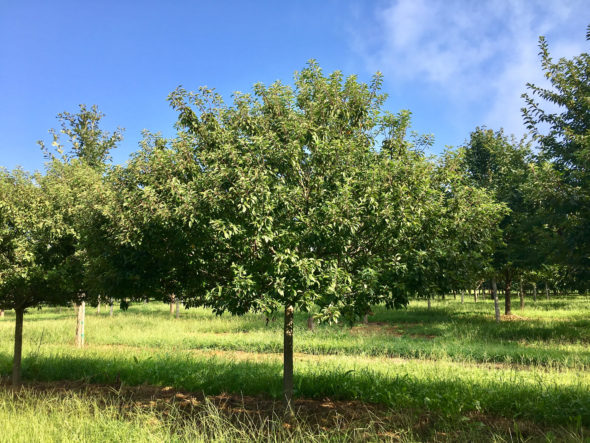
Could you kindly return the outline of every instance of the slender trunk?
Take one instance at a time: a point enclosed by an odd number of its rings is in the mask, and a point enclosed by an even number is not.
[[[476,303],[478,301],[477,292],[477,288],[475,288],[473,292],[474,292],[474,302]]]
[[[180,300],[178,299],[176,299],[176,302],[175,317],[178,319],[180,315]]]
[[[367,325],[369,323],[368,320],[368,313],[365,313],[363,317],[363,324]]]
[[[77,307],[76,311],[77,311],[76,339],[75,342],[76,346],[80,348],[84,346],[84,342],[85,338],[84,333],[85,311],[85,301],[82,301]]]
[[[520,309],[521,311],[524,310],[525,304],[524,292],[523,285],[523,280],[521,276],[520,281],[520,293],[519,291],[520,299]]]
[[[548,284],[549,283],[545,282],[545,289],[546,299],[549,300],[549,291]]]
[[[431,299],[430,294],[427,298],[427,307],[429,311],[431,308]]]
[[[113,314],[113,306],[114,304],[112,298],[110,301],[110,310],[109,314],[112,318]]]
[[[172,295],[170,297],[170,315],[173,315],[174,311],[174,303],[175,297],[176,296]]]
[[[287,305],[285,308],[284,325],[284,344],[283,355],[284,359],[283,376],[283,401],[286,409],[291,409],[293,393],[293,325],[294,309],[292,305]]]
[[[537,287],[536,282],[533,282],[532,287],[533,285],[533,299],[535,303],[537,300]]]
[[[509,277],[507,275],[505,283],[505,315],[511,315],[511,281]]]
[[[14,352],[12,372],[12,383],[13,387],[18,387],[21,383],[21,379],[22,345],[23,326],[24,314],[24,308],[20,308],[15,310],[16,316],[15,328],[14,345]]]
[[[315,324],[314,320],[313,315],[310,314],[307,319],[307,329],[311,331],[313,331],[315,326]]]
[[[2,310],[4,309],[0,310],[0,318],[4,317],[4,310]]]
[[[497,290],[497,285],[495,277],[493,277],[492,280],[492,295],[494,300],[495,316],[495,320],[496,322],[500,322],[500,310],[498,297]]]
[[[97,313],[99,316],[101,312],[101,303],[100,296],[98,296]]]
[[[461,300],[461,304],[464,304],[464,290],[461,290],[460,298]]]

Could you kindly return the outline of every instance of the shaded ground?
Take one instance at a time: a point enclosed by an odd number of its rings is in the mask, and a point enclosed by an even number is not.
[[[369,365],[373,363],[401,364],[413,361],[436,365],[441,361],[439,360],[422,358],[418,359],[384,356],[370,356],[354,355],[346,357],[340,354],[313,354],[301,352],[294,352],[294,358],[298,361],[316,361],[337,360],[345,358]],[[246,351],[238,350],[208,349],[190,349],[190,353],[207,357],[218,357],[234,361],[242,361],[263,362],[272,361],[281,362],[283,358],[283,353]],[[537,367],[514,363],[490,362],[455,362],[451,360],[445,362],[448,366],[483,368],[486,369],[509,369],[521,371],[543,371],[548,372],[554,369],[541,366]],[[87,345],[86,349],[119,349],[123,351],[131,351],[148,350],[159,351],[160,348],[143,347],[126,345]],[[365,325],[359,328],[366,328]]]
[[[158,411],[164,421],[169,414],[177,421],[180,416],[189,424],[205,412],[210,411],[212,406],[236,425],[246,422],[258,424],[270,421],[280,421],[286,430],[303,425],[315,429],[318,433],[339,431],[355,440],[377,440],[398,441],[416,438],[431,441],[471,441],[475,439],[494,439],[542,441],[553,438],[567,440],[584,438],[584,430],[573,432],[564,428],[545,428],[529,421],[508,419],[475,412],[467,414],[458,420],[449,421],[445,417],[427,413],[418,414],[410,410],[398,411],[385,406],[357,401],[336,401],[326,398],[320,400],[298,399],[294,403],[295,417],[285,416],[281,402],[261,396],[245,396],[224,394],[211,396],[164,387],[146,385],[136,386],[88,384],[82,381],[62,382],[26,382],[21,389],[29,392],[49,394],[58,398],[64,398],[75,394],[92,399],[92,403],[118,405],[120,415],[123,420],[138,410]],[[12,388],[5,381],[0,384],[0,389],[10,392]]]

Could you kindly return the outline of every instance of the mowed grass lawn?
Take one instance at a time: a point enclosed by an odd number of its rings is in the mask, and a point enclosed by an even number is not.
[[[295,332],[295,391],[297,398],[324,401],[354,401],[386,408],[397,417],[399,426],[382,434],[392,439],[456,439],[491,438],[500,440],[529,435],[535,438],[584,439],[590,426],[590,297],[570,296],[534,302],[528,298],[525,310],[512,309],[516,315],[497,325],[493,320],[493,306],[490,300],[435,300],[430,311],[422,301],[412,301],[407,310],[393,311],[374,306],[369,325],[318,325],[313,332],[306,329],[307,314],[297,314]],[[269,399],[280,399],[281,383],[282,318],[267,323],[264,315],[216,316],[206,309],[182,309],[179,320],[169,314],[168,305],[154,302],[132,304],[126,313],[116,308],[112,318],[105,307],[100,315],[87,306],[85,349],[74,348],[75,316],[72,308],[45,308],[25,314],[23,376],[28,383],[75,381],[97,385],[126,386],[151,385],[207,395],[234,394]],[[19,403],[5,393],[0,396],[0,429],[17,422],[30,427],[30,420],[17,420],[16,404],[27,404],[25,415],[51,414],[42,405],[61,403],[61,411],[91,402],[84,392],[75,397],[36,396],[32,387],[31,400]],[[142,440],[169,435],[190,439],[207,439],[212,436],[195,431],[180,433],[164,427],[152,432],[137,424],[146,419],[135,415],[104,420],[122,420]],[[0,322],[0,374],[7,377],[10,373],[14,316],[10,311]],[[238,432],[231,439],[253,439],[253,434],[243,435]],[[344,436],[364,439],[368,434],[348,434]],[[288,436],[273,431],[274,438],[283,439]],[[106,405],[95,419],[111,410]]]

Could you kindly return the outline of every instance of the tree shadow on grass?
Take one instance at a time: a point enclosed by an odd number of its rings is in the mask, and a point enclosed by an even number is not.
[[[425,378],[413,377],[408,374],[386,374],[368,369],[348,370],[339,368],[300,364],[300,369],[295,372],[295,396],[315,399],[356,400],[387,405],[396,408],[411,408],[445,414],[451,417],[478,410],[504,417],[516,416],[539,422],[567,425],[578,419],[584,426],[590,426],[590,390],[581,386],[559,386],[549,383],[541,386],[503,380],[479,382],[472,378],[467,382],[458,378],[443,378],[435,376]],[[233,360],[215,357],[200,358],[184,353],[149,353],[140,351],[136,353],[103,355],[95,352],[30,357],[23,360],[23,375],[25,379],[41,381],[80,380],[91,383],[138,386],[144,384],[164,386],[212,395],[225,393],[263,396],[277,399],[281,397],[282,375],[280,362]],[[0,373],[7,376],[10,368],[10,355],[0,353]]]
[[[370,321],[391,323],[391,325],[410,326],[418,333],[420,326],[425,330],[421,332],[455,339],[459,336],[469,336],[472,341],[478,341],[484,344],[494,341],[533,342],[534,341],[568,343],[590,343],[590,320],[569,320],[550,322],[538,319],[531,319],[523,318],[516,321],[504,322],[498,325],[495,321],[492,310],[487,314],[478,311],[470,312],[457,311],[447,308],[415,308],[411,311],[393,311],[378,307],[375,314]],[[436,331],[432,328],[436,325]]]

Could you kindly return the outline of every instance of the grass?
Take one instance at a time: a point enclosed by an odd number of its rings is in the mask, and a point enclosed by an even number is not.
[[[397,427],[393,430],[400,439],[431,439],[441,431],[453,439],[471,440],[474,435],[500,441],[520,432],[518,422],[533,423],[535,438],[584,439],[590,425],[590,299],[582,296],[529,302],[525,310],[513,310],[519,317],[497,324],[493,320],[493,307],[489,300],[460,304],[458,300],[435,301],[429,312],[423,302],[413,302],[406,311],[388,311],[376,306],[369,326],[319,326],[312,332],[306,330],[306,314],[297,315],[295,337],[296,362],[295,371],[296,396],[300,398],[379,404],[397,413]],[[117,310],[113,318],[87,308],[86,334],[88,346],[80,351],[72,346],[75,324],[72,309],[45,309],[25,315],[24,379],[49,382],[73,380],[120,387],[147,384],[212,395],[228,393],[279,399],[281,390],[281,320],[267,324],[264,317],[256,315],[218,317],[203,309],[182,310],[180,319],[171,318],[166,304],[135,304],[125,313]],[[173,429],[174,421],[157,428],[135,427],[136,420],[147,420],[144,409],[126,418],[124,427],[138,441],[184,438]],[[13,320],[10,311],[0,323],[0,374],[8,375],[10,369]],[[344,429],[337,437],[310,428],[296,438],[279,432],[280,425],[271,419],[263,425],[278,439],[345,439],[361,437]],[[87,430],[89,437],[105,423],[112,427],[121,417],[113,417],[107,406],[93,409],[100,417]],[[201,423],[184,425],[194,441],[211,437]],[[58,400],[72,409],[78,403],[93,404],[89,397]],[[10,419],[11,411],[0,398],[0,422]],[[436,417],[426,431],[415,424],[425,417]],[[506,421],[503,426],[491,432],[490,418]],[[249,439],[238,432],[248,426],[236,425],[234,440]],[[50,401],[42,398],[32,403],[42,410]],[[482,423],[482,417],[487,417],[481,430],[474,424]]]
[[[551,430],[520,420],[489,419],[481,415],[474,415],[472,420],[450,422],[444,418],[405,411],[401,413],[392,409],[347,402],[326,401],[321,403],[297,400],[294,416],[285,417],[278,403],[253,398],[233,396],[206,397],[149,387],[123,387],[116,389],[107,386],[59,383],[54,385],[35,383],[16,391],[0,389],[0,442],[53,442],[77,440],[90,442],[149,441],[193,442],[212,441],[266,442],[281,441],[315,442],[334,441],[476,441],[480,440],[501,442],[533,440],[546,441],[581,441],[584,437],[582,431],[560,427]]]
[[[514,310],[527,321],[510,321],[497,325],[493,320],[493,307],[490,301],[468,302],[463,305],[453,300],[435,303],[435,307],[428,312],[424,302],[413,302],[408,310],[392,311],[377,307],[370,321],[382,323],[384,327],[352,331],[346,326],[321,326],[312,332],[306,331],[306,315],[296,315],[295,351],[312,354],[361,355],[444,360],[487,363],[492,362],[527,365],[539,365],[559,368],[590,369],[590,298],[579,296],[566,300],[539,301],[533,307],[531,302],[524,311]],[[180,320],[170,319],[166,305],[155,303],[133,305],[126,314],[117,310],[113,320],[106,313],[99,316],[89,313],[86,329],[87,342],[91,345],[125,345],[139,347],[173,348],[178,350],[205,349],[238,350],[254,352],[282,352],[281,320],[266,325],[265,317],[258,315],[247,315],[243,317],[222,316],[218,317],[203,309],[182,310],[182,316]],[[55,308],[32,312],[26,316],[25,335],[34,348],[41,341],[45,343],[68,345],[72,343],[73,311],[64,309],[59,314]],[[12,326],[0,327],[0,343],[9,343],[13,335]]]

